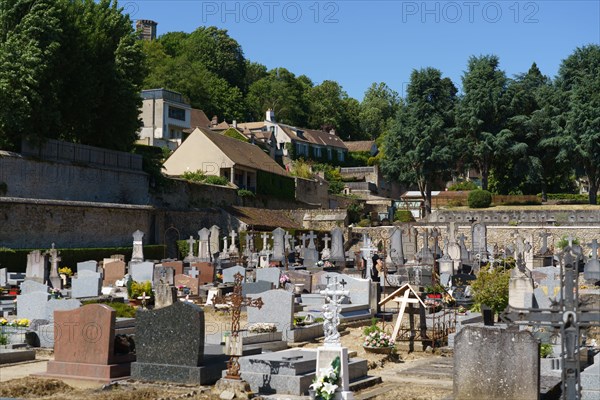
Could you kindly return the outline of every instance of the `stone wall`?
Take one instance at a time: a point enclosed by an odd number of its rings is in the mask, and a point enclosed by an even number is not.
[[[296,199],[301,202],[320,208],[329,208],[329,200],[328,185],[326,181],[308,179],[296,178]]]
[[[431,223],[440,223],[453,222],[462,223],[474,221],[489,223],[517,225],[522,224],[571,224],[575,223],[582,224],[600,224],[600,207],[595,207],[592,209],[570,209],[566,208],[563,210],[529,210],[520,208],[516,208],[512,210],[493,210],[488,209],[482,210],[439,210],[435,211],[428,217],[427,221]]]
[[[323,210],[305,210],[299,209],[297,210],[291,210],[292,218],[297,221],[301,221],[304,229],[314,230],[329,231],[336,227],[344,228],[347,224],[348,220],[347,210],[343,209],[339,209],[331,210],[327,209]]]
[[[0,151],[0,183],[5,183],[7,191],[4,195],[10,197],[51,199],[132,204],[150,204],[150,199],[148,189],[148,175],[141,171],[96,166],[92,167],[80,164],[58,161],[40,161],[22,156],[18,154]]]

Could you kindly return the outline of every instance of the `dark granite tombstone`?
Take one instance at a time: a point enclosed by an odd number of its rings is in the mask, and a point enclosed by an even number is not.
[[[147,381],[165,381],[189,384],[204,384],[208,382],[209,370],[203,366],[205,329],[204,322],[204,312],[199,306],[186,302],[177,302],[173,305],[157,310],[148,311],[138,310],[136,317],[137,328],[135,337],[137,361],[131,365],[131,376],[135,379]]]

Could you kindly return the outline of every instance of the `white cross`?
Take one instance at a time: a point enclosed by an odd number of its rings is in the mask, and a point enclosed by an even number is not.
[[[194,278],[197,278],[199,274],[199,272],[196,267],[193,267],[189,270],[188,275]]]
[[[309,236],[308,234],[307,238],[309,241],[308,249],[309,248],[315,248],[315,246],[314,239],[318,237],[312,232],[314,231],[310,231]]]
[[[269,235],[269,234],[265,232],[261,235],[263,242],[263,250],[267,250]]]
[[[232,245],[235,244],[235,238],[238,236],[236,232],[234,231],[236,230],[232,230],[230,234]]]
[[[343,290],[346,283],[345,281],[338,282],[337,276],[335,276],[332,283],[329,282],[330,277],[326,277],[328,282],[327,289],[320,291],[320,294],[325,296],[328,301],[323,307],[324,329],[325,337],[324,342],[326,347],[339,347],[341,344],[340,339],[340,335],[337,329],[339,322],[339,313],[341,309],[340,304],[345,297],[349,295],[349,290]],[[340,285],[342,288],[340,291]]]
[[[227,252],[228,248],[228,236],[223,237],[224,245],[223,251],[224,253]]]
[[[290,239],[294,238],[288,233],[290,232],[286,232],[284,236],[284,249],[287,250],[293,249],[293,243],[291,247],[290,246]]]
[[[191,237],[186,241],[189,245],[189,250],[188,255],[193,256],[193,247],[195,243],[195,238],[194,240],[193,236],[189,236]]]
[[[325,249],[329,249],[329,243],[331,240],[327,234],[325,234],[324,238],[321,240],[323,241],[325,245]]]

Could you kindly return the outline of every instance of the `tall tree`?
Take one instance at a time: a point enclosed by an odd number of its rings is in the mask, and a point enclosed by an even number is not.
[[[395,120],[385,138],[385,155],[380,164],[385,175],[394,180],[408,184],[417,184],[425,203],[426,214],[431,213],[431,196],[432,186],[446,175],[453,164],[457,152],[453,147],[452,133],[454,126],[454,113],[457,89],[449,78],[442,78],[441,72],[433,67],[412,71],[404,106],[400,109]]]
[[[398,110],[400,102],[398,93],[389,88],[384,82],[379,83],[373,83],[366,91],[362,102],[360,106],[360,128],[367,136],[374,139],[378,137],[383,133],[388,121],[393,118]]]
[[[559,70],[558,83],[562,92],[563,106],[565,110],[565,127],[562,137],[562,144],[559,159],[568,160],[576,165],[587,178],[589,183],[589,204],[597,204],[597,193],[600,186],[600,46],[595,44],[578,48],[568,58],[563,61]]]
[[[345,140],[352,139],[356,139],[360,137],[357,114],[352,117],[351,112],[356,113],[358,112],[356,100],[352,101],[340,85],[336,81],[326,80],[319,85],[312,87],[308,94],[310,105],[309,127],[329,131],[333,128]]]
[[[465,140],[465,149],[469,149],[468,154],[478,168],[482,176],[482,188],[487,190],[489,173],[497,157],[504,157],[511,146],[511,132],[505,128],[508,115],[507,79],[504,72],[499,69],[499,58],[493,55],[471,57],[468,62],[468,68],[462,78],[464,95],[459,104],[457,111],[457,122],[458,128]]]

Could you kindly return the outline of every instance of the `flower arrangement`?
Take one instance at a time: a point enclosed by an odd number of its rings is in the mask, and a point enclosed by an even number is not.
[[[247,329],[249,333],[265,333],[276,332],[276,328],[275,324],[271,323],[254,323],[256,324],[249,325]]]
[[[282,274],[279,279],[281,287],[282,286],[286,285],[285,284],[290,282],[290,279],[288,275],[286,274]]]
[[[50,291],[51,297],[57,299],[62,297],[62,295],[59,289],[55,288],[52,288],[48,291]]]
[[[340,386],[338,386],[340,375],[340,368],[341,364],[339,355],[337,356],[328,368],[321,369],[313,382],[310,386],[311,389],[315,391],[315,399],[320,400],[330,400],[334,398],[335,390]]]
[[[25,318],[12,320],[13,321],[9,321],[5,318],[0,318],[0,326],[21,327],[28,327],[30,323],[30,321],[29,320]]]
[[[467,313],[467,309],[463,306],[459,306],[457,310],[458,313],[461,314],[465,314]]]
[[[63,268],[59,268],[58,271],[59,274],[63,274],[69,277],[73,275],[71,268],[67,267],[61,267]]]
[[[221,273],[217,273],[216,276],[216,281],[218,282],[222,282],[223,280],[223,274]]]
[[[363,332],[365,339],[363,343],[363,347],[368,348],[393,348],[395,344],[390,335],[385,332],[379,327],[377,325],[377,319],[372,317],[371,325],[365,328]]]

